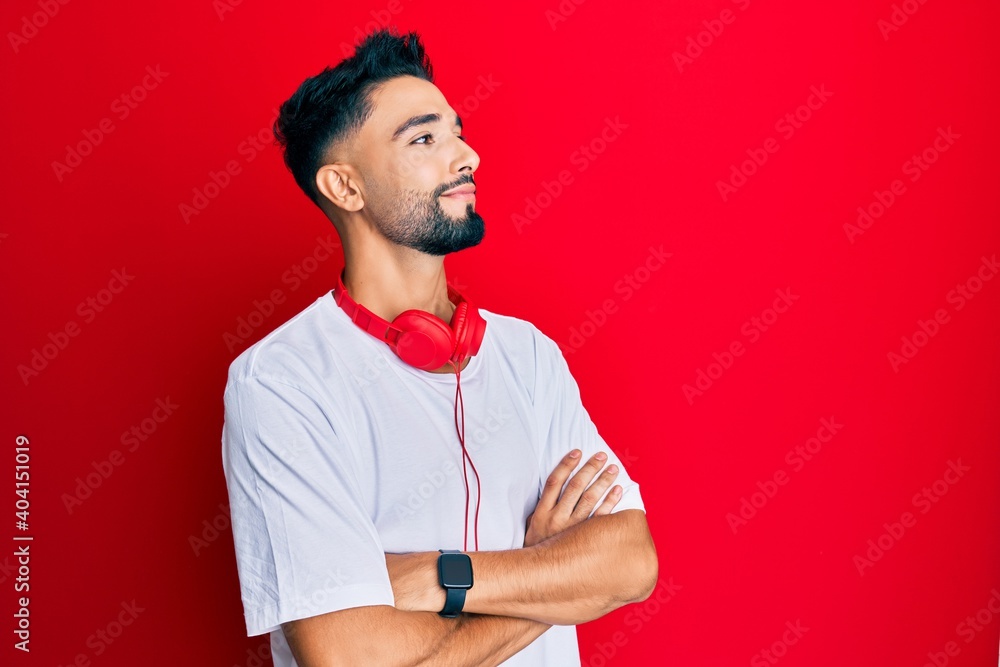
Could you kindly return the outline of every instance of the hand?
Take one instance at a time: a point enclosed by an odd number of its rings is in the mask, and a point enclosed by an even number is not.
[[[595,454],[570,480],[561,496],[559,495],[567,478],[580,461],[581,451],[574,448],[557,466],[547,479],[543,492],[532,514],[528,516],[524,547],[532,546],[590,517],[596,503],[618,475],[618,467],[612,464],[591,484],[595,476],[607,460],[606,454],[602,452]],[[608,515],[621,498],[622,488],[616,484],[592,515]]]

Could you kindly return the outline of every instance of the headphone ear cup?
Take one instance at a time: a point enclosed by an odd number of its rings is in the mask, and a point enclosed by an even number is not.
[[[451,327],[455,342],[455,346],[451,355],[451,359],[457,363],[461,363],[467,353],[468,309],[468,302],[462,301],[457,305],[451,321]]]
[[[466,318],[465,336],[466,340],[464,344],[469,356],[473,356],[478,354],[485,334],[486,326],[486,322],[474,305],[470,304]]]
[[[456,343],[456,354],[466,358],[478,354],[485,333],[486,323],[475,306],[464,300],[456,307],[452,328],[455,333]],[[461,316],[458,315],[461,309]]]
[[[397,355],[406,363],[420,369],[430,371],[438,369],[450,359],[455,346],[455,340],[451,329],[440,318],[420,310],[412,309],[403,312],[393,320],[392,325],[402,331],[393,348]]]

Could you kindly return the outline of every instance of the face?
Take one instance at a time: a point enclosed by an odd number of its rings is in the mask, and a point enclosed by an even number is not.
[[[443,255],[477,245],[484,237],[484,221],[475,210],[475,193],[444,194],[449,191],[462,186],[471,191],[474,187],[473,174],[478,167],[479,158],[462,137],[461,121],[436,86],[419,78],[407,76],[387,81],[374,97],[374,111],[361,130],[357,146],[365,168],[363,172],[364,206],[362,211],[380,233],[392,242],[432,255]]]

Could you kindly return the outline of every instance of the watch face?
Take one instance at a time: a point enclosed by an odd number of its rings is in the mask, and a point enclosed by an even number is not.
[[[443,586],[447,588],[469,588],[473,585],[471,562],[470,558],[464,554],[442,554],[439,558],[439,565],[440,579]]]

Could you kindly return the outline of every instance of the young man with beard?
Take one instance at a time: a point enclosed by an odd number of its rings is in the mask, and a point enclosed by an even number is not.
[[[575,626],[649,596],[657,580],[657,560],[638,489],[601,437],[580,401],[580,392],[556,343],[527,321],[475,308],[446,283],[443,256],[481,243],[485,223],[474,207],[478,156],[461,136],[461,121],[432,81],[432,68],[415,32],[402,37],[381,30],[369,36],[351,58],[310,78],[283,104],[275,128],[290,170],[301,188],[334,224],[342,240],[346,265],[335,288],[240,355],[229,367],[222,449],[248,636],[270,632],[274,665],[309,667],[346,664],[407,665],[580,665]],[[465,405],[474,439],[465,438]]]

